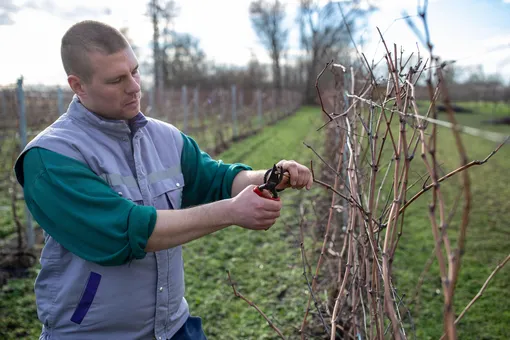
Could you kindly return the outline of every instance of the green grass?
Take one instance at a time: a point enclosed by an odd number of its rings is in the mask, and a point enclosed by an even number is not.
[[[41,325],[37,317],[35,295],[33,291],[33,285],[39,266],[39,265],[31,269],[27,278],[11,280],[8,284],[4,285],[0,291],[0,338],[5,339],[38,339],[41,332]]]
[[[299,245],[297,241],[299,218],[297,208],[300,202],[310,203],[325,192],[316,186],[310,191],[286,191],[282,194],[284,205],[281,219],[267,232],[258,232],[232,227],[187,244],[184,248],[186,280],[186,295],[192,315],[202,316],[205,330],[210,339],[276,339],[275,334],[256,310],[235,296],[227,279],[226,269],[230,271],[239,292],[259,306],[288,338],[297,338],[309,294],[303,276]],[[469,170],[472,186],[473,201],[466,247],[455,297],[455,310],[457,315],[477,292],[497,263],[505,257],[509,250],[510,232],[508,228],[510,186],[507,176],[510,165],[510,149],[506,146],[487,163]],[[217,158],[227,162],[244,162],[256,168],[267,168],[280,159],[293,159],[308,164],[311,158],[318,164],[316,157],[301,142],[306,142],[321,152],[324,133],[314,131],[322,122],[321,112],[316,108],[304,108],[295,115],[271,127],[265,129],[259,134],[236,144]],[[409,301],[416,287],[418,278],[431,252],[433,241],[426,208],[431,196],[426,193],[405,212],[406,225],[394,262],[395,281],[399,294],[406,294],[405,301]],[[483,296],[475,304],[459,324],[459,339],[507,339],[510,332],[508,301],[510,301],[510,267],[505,267],[496,275]],[[0,292],[0,338],[15,339],[26,337],[36,338],[41,330],[36,317],[33,284],[37,268],[33,269],[29,278],[10,281]],[[411,306],[417,339],[438,339],[442,331],[442,295],[435,291],[441,288],[435,262],[420,289],[421,303]],[[478,107],[476,114],[456,115],[461,124],[509,134],[509,127],[481,125],[481,120],[510,113],[508,107],[493,111],[493,105],[468,104]],[[438,154],[446,172],[455,168],[459,162],[451,133],[441,128]],[[467,135],[462,135],[470,159],[482,159],[495,147],[494,143]],[[450,209],[459,191],[459,177],[454,177],[443,183],[442,188]],[[460,207],[450,227],[452,238],[458,226]],[[424,174],[421,158],[417,157],[412,166],[419,173]],[[307,249],[319,249],[307,239]],[[309,259],[314,267],[317,252]],[[412,191],[418,190],[419,184]]]

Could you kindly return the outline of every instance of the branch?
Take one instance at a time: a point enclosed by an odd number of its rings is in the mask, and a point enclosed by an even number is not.
[[[318,84],[319,80],[325,71],[328,66],[334,61],[332,59],[331,61],[326,63],[326,64],[322,70],[319,74],[316,79],[315,85],[320,102],[323,113],[328,117],[331,122],[333,119],[331,115],[327,113],[324,107],[322,98],[320,92]]]
[[[509,136],[494,150],[484,159],[480,161],[481,160],[474,160],[467,164],[456,169],[452,171],[446,175],[438,179],[438,183],[443,181],[454,175],[475,165],[481,165],[487,162],[510,138]],[[425,187],[417,193],[401,208],[399,213],[401,213],[412,203],[424,193],[434,187],[434,182]]]
[[[238,297],[243,300],[258,311],[264,318],[272,329],[279,335],[281,339],[285,339],[285,338],[282,333],[269,319],[259,308],[259,307],[249,300],[236,290],[234,284],[231,279],[230,273],[227,269],[228,278],[233,290],[235,296]]]
[[[318,158],[327,166],[335,173],[336,177],[340,177],[340,176],[339,172],[334,169],[327,161],[316,152],[313,147],[309,145],[305,142],[302,143],[308,148],[311,149]]]

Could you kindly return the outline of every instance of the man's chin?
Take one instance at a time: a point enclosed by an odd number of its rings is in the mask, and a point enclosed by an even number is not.
[[[138,104],[137,106],[129,107],[126,106],[123,111],[123,113],[124,119],[128,119],[127,120],[134,118],[140,111],[140,107]]]

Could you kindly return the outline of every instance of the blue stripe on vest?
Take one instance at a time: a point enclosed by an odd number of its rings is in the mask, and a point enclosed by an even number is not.
[[[76,308],[71,318],[71,321],[77,324],[81,324],[91,305],[93,301],[97,291],[99,284],[101,280],[101,275],[95,272],[91,272],[84,291],[79,303]]]

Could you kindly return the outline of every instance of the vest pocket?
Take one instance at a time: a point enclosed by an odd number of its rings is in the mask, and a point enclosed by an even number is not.
[[[94,299],[98,289],[101,279],[101,275],[95,272],[91,272],[79,302],[70,320],[77,324],[81,324],[89,309]]]
[[[153,198],[153,205],[158,209],[179,209],[181,205],[182,191],[184,184],[184,179],[182,174],[173,177],[161,179],[155,183],[151,183],[151,190]]]
[[[181,205],[182,195],[182,189],[180,190],[174,190],[166,192],[165,194],[168,204],[170,205],[169,209],[179,209]]]

